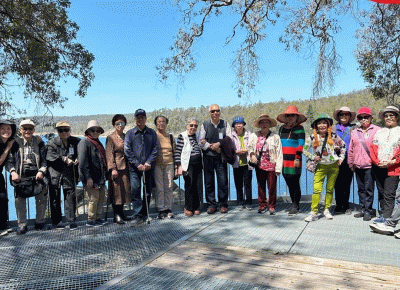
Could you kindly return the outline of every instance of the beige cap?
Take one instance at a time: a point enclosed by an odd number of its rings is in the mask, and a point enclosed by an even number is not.
[[[29,119],[24,119],[26,120],[22,120],[20,123],[19,127],[21,127],[25,125],[31,125],[35,127],[35,125],[33,121]]]
[[[57,123],[55,127],[55,128],[64,127],[69,127],[69,128],[71,127],[69,123],[66,121],[61,121]]]
[[[96,127],[100,128],[102,132],[100,133],[102,134],[104,133],[104,129],[102,128],[97,120],[90,120],[88,123],[86,131],[85,129],[85,134],[87,134],[87,131],[91,128]]]

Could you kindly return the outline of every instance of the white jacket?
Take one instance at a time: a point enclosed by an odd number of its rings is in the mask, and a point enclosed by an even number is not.
[[[268,146],[269,150],[270,160],[271,163],[275,163],[275,171],[276,173],[280,173],[282,172],[283,162],[283,157],[282,146],[281,141],[279,135],[275,134],[276,133],[271,132],[266,142]],[[249,146],[249,154],[256,153],[256,146],[259,132],[251,133],[248,148]]]

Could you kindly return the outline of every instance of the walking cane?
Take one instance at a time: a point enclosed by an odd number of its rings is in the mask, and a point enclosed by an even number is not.
[[[147,214],[147,218],[146,220],[147,224],[150,224],[149,211],[148,199],[147,197],[146,190],[145,173],[144,171],[143,173],[143,177],[142,175],[143,183],[143,194],[145,199]]]

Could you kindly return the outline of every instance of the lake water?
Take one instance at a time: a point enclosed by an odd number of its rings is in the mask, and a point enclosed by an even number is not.
[[[302,195],[311,195],[313,188],[313,174],[309,172],[305,169],[305,162],[303,162],[303,169],[301,177],[301,185]],[[5,176],[7,183],[9,202],[9,220],[16,220],[16,216],[13,187],[9,184],[9,176],[8,172]],[[234,183],[232,166],[228,165],[229,191],[229,200],[236,200],[236,191]],[[289,192],[284,179],[281,175],[280,177],[279,175],[277,183],[277,196],[290,196]],[[355,175],[351,187],[350,202],[358,204],[357,184],[356,184]],[[35,199],[30,197],[27,203],[28,209],[28,218],[35,218]],[[252,182],[252,195],[253,199],[257,199],[257,183],[254,171]],[[175,181],[183,190],[184,186],[184,182],[182,177]],[[377,208],[378,203],[377,196],[377,192],[375,188],[375,193],[373,207]],[[105,144],[105,138],[101,137],[100,139],[104,146]],[[322,193],[325,194],[325,189]],[[63,211],[63,205],[62,208]]]

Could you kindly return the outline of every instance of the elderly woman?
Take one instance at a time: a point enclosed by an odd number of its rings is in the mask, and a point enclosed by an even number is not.
[[[187,130],[178,135],[175,154],[175,162],[178,167],[178,174],[183,176],[185,183],[185,205],[184,212],[188,217],[200,214],[200,198],[202,195],[202,163],[201,150],[196,132],[198,127],[198,121],[194,118],[189,118],[186,126]]]
[[[6,235],[10,230],[8,228],[8,196],[6,188],[6,183],[3,174],[3,169],[11,151],[15,153],[18,148],[16,143],[14,143],[14,137],[16,133],[16,125],[8,120],[0,120],[0,231]]]
[[[88,123],[84,138],[78,143],[79,177],[85,188],[89,197],[88,220],[86,224],[88,227],[101,226],[107,222],[101,219],[102,209],[105,197],[105,187],[107,166],[105,149],[99,139],[99,136],[105,132],[96,120],[90,120]]]
[[[383,195],[379,198],[383,215],[373,222],[384,223],[392,214],[395,201],[396,191],[399,182],[400,168],[400,127],[398,126],[399,116],[399,110],[393,106],[388,106],[379,112],[379,118],[384,122],[385,126],[377,131],[373,139],[370,149],[371,159],[373,164],[372,171],[375,178],[378,190]]]
[[[357,218],[361,218],[365,221],[371,220],[371,216],[374,194],[374,181],[372,173],[372,163],[370,155],[370,148],[375,134],[379,129],[379,127],[371,123],[373,117],[371,109],[367,107],[361,107],[357,113],[357,120],[361,124],[352,131],[350,144],[348,150],[348,164],[351,170],[355,172],[358,190],[360,209],[360,211],[353,216]]]
[[[350,189],[353,176],[353,172],[350,168],[347,161],[347,151],[345,157],[345,158],[339,167],[339,172],[335,186],[335,198],[336,202],[335,213],[342,213],[351,214],[351,210],[349,206]],[[346,149],[348,150],[353,129],[354,129],[355,125],[351,123],[356,117],[356,113],[352,111],[347,107],[342,107],[339,109],[334,111],[333,117],[339,123],[336,126],[336,134],[344,141],[346,145]]]
[[[323,215],[329,220],[333,218],[330,212],[331,202],[332,204],[334,186],[339,172],[339,167],[345,158],[346,150],[346,145],[342,139],[332,132],[332,126],[333,120],[325,114],[320,114],[311,125],[313,129],[313,134],[307,138],[303,150],[303,152],[308,159],[317,163],[317,164],[314,176],[314,182],[311,207],[311,212],[305,219],[306,222],[314,221],[318,219],[318,208],[320,199],[320,195],[322,191],[325,178],[327,179],[326,186],[326,190],[324,210]]]
[[[108,134],[106,141],[106,152],[107,168],[110,174],[109,187],[109,199],[112,204],[114,213],[114,223],[121,224],[125,224],[125,221],[129,219],[124,214],[122,205],[131,203],[129,169],[126,162],[124,152],[124,141],[125,135],[123,131],[127,123],[125,116],[117,113],[112,119],[112,124],[116,130],[109,135]]]
[[[232,132],[232,140],[236,151],[235,162],[233,165],[233,169],[234,179],[237,195],[237,202],[240,207],[244,209],[245,208],[251,209],[252,197],[252,189],[251,185],[252,179],[252,173],[253,167],[249,166],[248,163],[249,156],[248,151],[249,138],[251,133],[244,128],[246,124],[243,117],[239,116],[233,119],[232,126],[234,129]],[[245,193],[245,201],[243,198],[243,193]]]
[[[302,114],[300,114],[296,106],[288,106],[285,112],[277,116],[277,120],[283,124],[279,131],[279,135],[281,139],[283,155],[283,176],[289,189],[290,195],[292,202],[292,206],[289,210],[288,215],[296,215],[299,211],[299,205],[301,197],[300,179],[302,167],[302,158],[303,146],[305,142],[305,132],[303,127],[301,124],[308,119]]]
[[[270,128],[276,126],[277,122],[266,114],[258,116],[260,117],[252,123],[253,126],[261,129],[257,132],[251,134],[249,143],[249,152],[252,163],[258,165],[255,167],[258,186],[258,191],[259,213],[264,213],[267,209],[267,205],[271,215],[275,215],[276,197],[276,190],[277,176],[282,172],[283,158],[282,147],[280,139],[278,135],[270,131]],[[269,198],[267,203],[266,196],[266,182],[268,185]]]
[[[173,218],[174,214],[172,213],[173,195],[173,182],[175,170],[174,161],[174,156],[175,142],[173,136],[167,133],[166,130],[168,123],[168,118],[161,116],[157,116],[154,121],[157,129],[156,133],[158,141],[158,154],[156,159],[155,174],[154,172],[156,188],[156,202],[159,212],[158,218],[162,219],[166,217]]]

